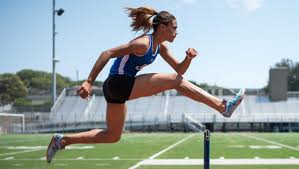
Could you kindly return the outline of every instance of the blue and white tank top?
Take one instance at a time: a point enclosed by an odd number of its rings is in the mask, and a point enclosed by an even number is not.
[[[148,35],[150,41],[150,45],[147,51],[144,55],[140,56],[134,55],[136,54],[131,54],[116,58],[110,70],[110,74],[108,75],[116,75],[114,74],[123,75],[127,75],[133,77],[135,77],[138,71],[139,71],[144,67],[152,63],[155,59],[158,54],[159,54],[160,50],[160,45],[158,45],[156,50],[154,54],[152,50],[153,46],[153,38],[151,34]]]

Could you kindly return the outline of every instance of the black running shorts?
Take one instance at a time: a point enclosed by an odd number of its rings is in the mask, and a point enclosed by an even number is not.
[[[135,77],[131,77],[126,75],[110,75],[105,81],[103,85],[103,92],[107,103],[117,103],[121,104],[126,102],[125,101],[129,99],[135,80]]]

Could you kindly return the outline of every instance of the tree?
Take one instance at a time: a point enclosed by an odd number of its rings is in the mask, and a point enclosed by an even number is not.
[[[26,87],[22,81],[17,75],[13,74],[6,73],[4,74],[0,74],[0,105],[3,105],[11,103],[17,98],[24,97],[26,96],[28,92]]]
[[[17,73],[17,74],[24,82],[29,90],[29,93],[32,94],[41,94],[50,93],[50,92],[52,88],[52,74],[47,72],[42,71],[38,71],[27,69],[25,69],[18,72]],[[72,86],[71,85],[71,81],[70,79],[59,74],[56,74],[56,80],[57,90],[59,91],[66,87]]]

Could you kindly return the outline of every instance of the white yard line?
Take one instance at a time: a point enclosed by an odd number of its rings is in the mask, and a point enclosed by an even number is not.
[[[24,142],[28,142],[37,141],[37,139],[25,139],[19,140],[21,139],[15,140],[7,139],[9,140],[1,141],[0,140],[0,145],[7,145],[8,141],[11,145],[11,143],[15,143],[22,142],[23,143]],[[47,140],[45,139],[49,140],[50,138],[50,136],[38,136],[38,141],[43,140]],[[46,138],[43,138],[44,137]]]
[[[210,162],[211,165],[298,165],[299,163],[299,159],[211,159]],[[203,159],[164,159],[149,159],[141,162],[140,165],[188,165],[203,165],[204,163]]]
[[[80,157],[82,156],[78,157],[75,159],[80,160],[84,159],[84,157]]]
[[[8,160],[13,161],[38,161],[45,160],[45,158],[43,157],[41,158],[21,158],[23,159],[19,158],[9,159],[3,158],[5,159],[0,159],[0,161],[10,161]],[[113,161],[116,159],[108,158],[84,158],[80,159],[80,161]],[[132,158],[122,159],[120,158],[116,160],[121,161],[138,161],[145,160],[147,159],[140,158],[136,159],[138,158]],[[55,161],[76,161],[79,159],[77,158],[67,158],[63,159],[55,159]]]
[[[31,152],[45,150],[44,148],[42,149],[26,150],[22,151],[8,153],[0,154],[0,156],[13,155],[23,153]]]
[[[210,159],[210,164],[213,165],[299,165],[299,159],[294,158],[294,159],[287,158],[265,159],[260,159],[262,158],[257,159],[251,158],[253,159]],[[142,160],[142,161],[138,163],[138,167],[142,165],[203,165],[204,163],[203,159],[118,159],[120,160],[127,161],[131,161]],[[0,159],[0,161],[41,161],[40,157],[35,159]],[[82,158],[84,159],[80,159],[80,161],[113,161],[113,159],[86,159]],[[73,159],[55,159],[55,161],[76,161],[79,159],[75,158],[71,158]],[[100,165],[106,165],[107,163],[103,164],[97,164]],[[62,163],[57,163],[60,164]]]
[[[159,156],[169,150],[180,144],[190,138],[194,136],[196,134],[191,134],[193,135],[190,135],[187,137],[177,142],[163,150],[155,154],[150,157],[149,158],[149,159],[153,159]]]
[[[299,151],[299,148],[294,147],[287,145],[283,144],[273,141],[267,139],[261,138],[254,136],[250,135],[240,134],[244,137],[245,137],[257,140],[266,142],[271,144],[278,145],[282,147],[283,147],[293,150]]]
[[[5,160],[11,160],[15,158],[13,157],[9,157],[5,158]]]
[[[119,160],[119,157],[117,156],[112,158],[114,160]]]
[[[109,166],[111,164],[105,163],[101,164],[96,164],[96,166]]]
[[[155,154],[148,158],[149,159],[151,160],[157,157],[163,153],[164,153],[169,150],[181,143],[194,136],[196,134],[191,134],[193,135],[190,135],[187,137],[173,144],[165,149],[164,149],[161,151]],[[130,169],[135,169],[142,165],[142,162],[147,160],[142,160],[144,161],[141,161],[134,165],[129,168]]]

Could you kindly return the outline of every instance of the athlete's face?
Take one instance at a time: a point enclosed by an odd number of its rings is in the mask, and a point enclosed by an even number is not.
[[[177,24],[176,20],[172,20],[172,22],[171,22],[167,25],[165,27],[165,37],[167,41],[172,42],[173,42],[177,34]]]

